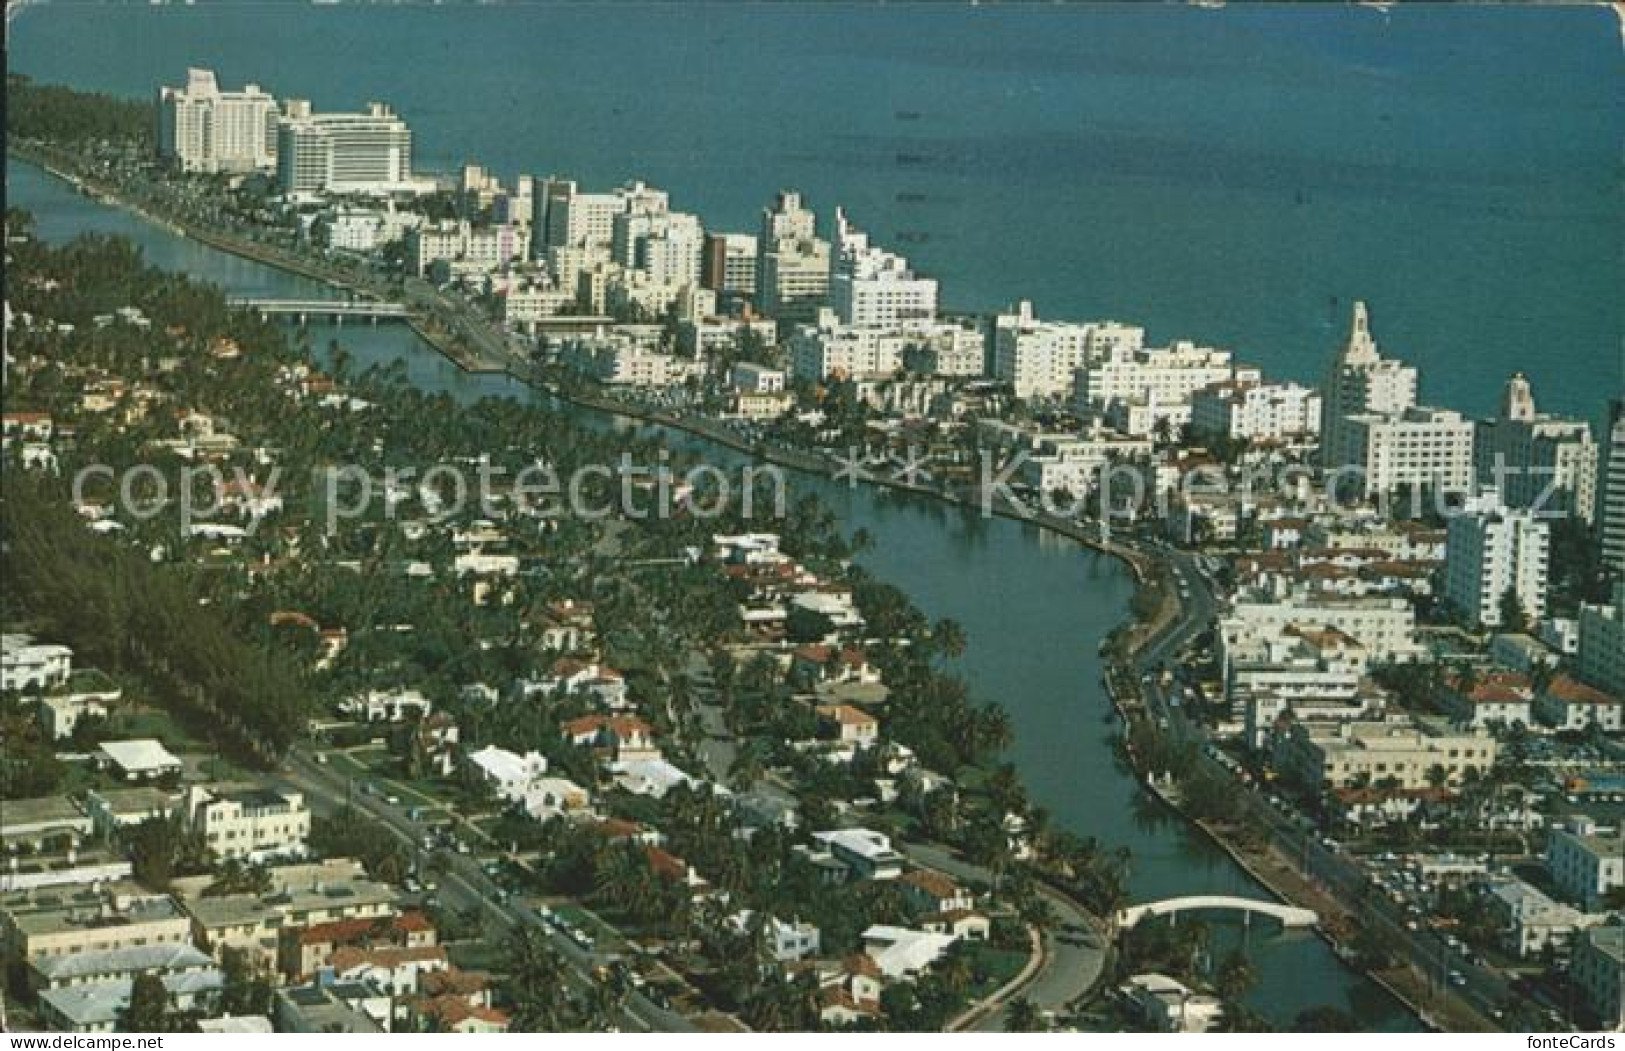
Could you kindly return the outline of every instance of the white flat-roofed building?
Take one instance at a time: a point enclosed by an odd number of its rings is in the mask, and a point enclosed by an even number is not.
[[[852,828],[813,833],[812,838],[828,850],[836,859],[845,864],[854,876],[861,879],[890,880],[902,875],[905,858],[895,850],[889,837],[880,832],[859,828]]]
[[[1405,719],[1388,720],[1342,722],[1330,727],[1298,723],[1278,739],[1273,757],[1277,767],[1311,790],[1388,786],[1408,790],[1431,787],[1435,769],[1443,771],[1445,785],[1459,784],[1471,769],[1480,775],[1494,765],[1496,742],[1484,732],[1431,734]]]
[[[269,788],[213,789],[193,785],[187,792],[182,810],[185,821],[220,858],[260,862],[275,858],[297,857],[304,855],[311,824],[311,814],[301,793]]]
[[[1313,440],[1318,436],[1321,423],[1321,396],[1318,390],[1293,383],[1266,383],[1231,379],[1205,387],[1192,394],[1190,423],[1193,429],[1201,433],[1222,435],[1232,439],[1256,442],[1292,442]]]
[[[537,213],[531,226],[542,234],[537,243],[550,249],[577,249],[607,261],[612,243],[615,216],[625,211],[631,195],[621,190],[599,193],[583,192],[574,180],[546,179],[534,201]]]
[[[306,100],[290,100],[277,127],[276,164],[280,189],[290,197],[305,198],[349,194],[373,196],[418,192],[423,187],[412,175],[412,135],[408,125],[383,103],[371,103],[365,113],[314,113]]]
[[[1115,352],[1132,353],[1143,348],[1144,329],[1111,321],[1082,323],[1041,321],[1035,316],[1031,302],[1022,300],[1009,311],[996,316],[992,334],[992,376],[1010,384],[1017,398],[1062,397],[1073,391],[1076,371],[1090,360]]]
[[[1348,597],[1320,594],[1292,594],[1274,600],[1245,593],[1233,602],[1228,616],[1221,619],[1220,634],[1227,639],[1267,638],[1281,636],[1289,626],[1331,627],[1359,642],[1371,663],[1403,662],[1414,659],[1422,652],[1415,639],[1415,612],[1411,603],[1400,597]]]
[[[787,382],[785,373],[781,370],[750,362],[738,362],[730,368],[729,383],[735,390],[753,393],[773,393],[785,391]]]
[[[66,684],[73,670],[73,650],[65,645],[37,642],[31,635],[12,633],[0,636],[0,691],[13,692],[52,689]]]
[[[511,801],[523,800],[528,787],[548,774],[547,758],[534,750],[521,755],[493,745],[489,745],[468,755],[468,761],[483,782],[490,784],[501,798]]]
[[[668,210],[663,193],[648,203],[640,199],[612,218],[611,254],[613,261],[630,270],[643,273],[650,284],[676,287],[699,286],[705,237],[701,221],[696,215]]]
[[[1229,352],[1182,341],[1160,348],[1119,349],[1085,360],[1074,375],[1074,408],[1081,415],[1105,412],[1117,428],[1131,434],[1149,434],[1159,420],[1166,420],[1173,434],[1191,418],[1191,396],[1199,389],[1234,379],[1257,383],[1260,377],[1256,369],[1234,366]]]
[[[277,157],[276,124],[280,111],[275,99],[253,83],[238,91],[222,91],[212,70],[189,69],[187,83],[183,88],[161,87],[158,93],[159,128],[158,147],[160,157],[174,162],[183,172],[205,174],[274,171]]]
[[[527,228],[510,225],[475,227],[465,220],[447,220],[441,223],[421,225],[408,235],[408,245],[417,275],[424,276],[438,263],[456,264],[459,273],[489,273],[502,270],[525,259],[529,253],[529,232]]]
[[[831,311],[821,311],[816,324],[799,326],[786,342],[794,376],[817,382],[833,378],[871,380],[891,378],[908,369],[942,375],[972,375],[980,371],[983,352],[982,334],[957,323],[924,320],[898,323],[889,327],[846,325]]]
[[[980,377],[986,373],[987,342],[985,331],[973,322],[943,319],[925,331],[923,340],[905,351],[904,365],[912,371],[940,377]]]
[[[383,210],[342,206],[318,220],[317,229],[320,237],[330,249],[360,254],[369,254],[402,238],[421,221],[421,216],[414,212],[396,211],[393,207]]]
[[[891,376],[901,371],[909,338],[901,331],[845,326],[826,311],[817,326],[802,326],[791,336],[788,347],[794,373],[798,377],[816,382],[831,378],[873,378]]]
[[[135,739],[131,740],[103,742],[98,749],[98,758],[102,765],[108,768],[127,781],[146,780],[181,774],[183,763],[155,739]]]
[[[697,361],[646,348],[633,341],[608,337],[585,337],[566,341],[560,355],[560,360],[572,369],[592,377],[602,384],[643,387],[668,387],[682,382],[701,368]]]
[[[1339,424],[1347,438],[1349,466],[1359,468],[1363,494],[1372,498],[1408,487],[1448,494],[1467,494],[1474,488],[1474,424],[1457,411],[1436,408],[1413,407],[1392,415],[1364,414],[1341,418]]]
[[[702,315],[681,321],[678,327],[678,350],[698,356],[730,353],[735,352],[756,354],[776,343],[778,327],[771,319],[754,318],[748,319]],[[708,290],[699,289],[702,294],[716,295]]]
[[[1579,931],[1599,920],[1552,899],[1538,889],[1516,878],[1495,882],[1488,890],[1490,903],[1503,924],[1502,936],[1504,946],[1520,958],[1539,955],[1548,945],[1559,946],[1566,944]]]
[[[1493,490],[1471,499],[1449,520],[1445,573],[1445,596],[1474,627],[1503,627],[1502,604],[1507,593],[1514,595],[1527,623],[1537,623],[1546,613],[1550,534],[1550,526],[1533,512],[1508,509]]]
[[[191,923],[168,895],[154,895],[134,883],[123,881],[103,886],[19,890],[0,895],[0,929],[5,935],[9,953],[28,962],[76,955],[119,951],[139,946],[191,944]]]
[[[1615,583],[1611,604],[1584,604],[1581,608],[1578,624],[1578,664],[1580,677],[1593,686],[1625,698],[1625,577]]]
[[[575,288],[561,286],[551,281],[542,280],[508,287],[498,293],[504,323],[511,326],[533,326],[539,322],[568,312],[578,302]]]
[[[870,244],[868,235],[849,223],[843,209],[837,208],[832,274],[829,289],[830,305],[844,324],[865,327],[892,327],[901,323],[933,320],[937,311],[938,287],[936,280],[915,274],[904,257]]]
[[[1600,911],[1610,891],[1625,885],[1625,834],[1619,831],[1601,832],[1588,819],[1578,819],[1568,828],[1551,828],[1546,853],[1546,863],[1555,884],[1562,893],[1588,912]]]

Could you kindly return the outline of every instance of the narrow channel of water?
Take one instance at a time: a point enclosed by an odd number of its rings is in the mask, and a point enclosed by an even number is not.
[[[1266,897],[1267,893],[1204,837],[1156,804],[1114,758],[1109,704],[1100,685],[1099,642],[1125,617],[1133,580],[1117,561],[1025,524],[982,517],[935,501],[795,474],[792,485],[823,498],[849,530],[866,529],[875,543],[860,559],[876,575],[903,588],[931,618],[952,617],[964,626],[968,642],[960,667],[977,697],[1001,703],[1010,713],[1016,739],[1011,754],[1035,802],[1047,808],[1059,825],[1133,851],[1131,894],[1135,901],[1207,891]],[[8,205],[32,211],[41,237],[56,242],[87,232],[122,234],[139,244],[152,264],[212,281],[232,293],[291,298],[331,294],[321,285],[199,245],[86,196],[28,165],[8,163],[6,175]],[[1215,920],[1217,956],[1245,936],[1260,979],[1247,1000],[1273,1022],[1284,1025],[1305,1007],[1331,1003],[1374,1029],[1415,1029],[1418,1023],[1391,995],[1344,965],[1318,937],[1306,932],[1244,934],[1240,924]],[[546,398],[507,377],[469,375],[458,369],[402,325],[310,326],[310,339],[317,348],[338,339],[361,365],[403,360],[413,383],[471,402],[487,395]],[[739,454],[681,433],[667,432],[670,444],[702,450],[717,463],[737,463]],[[558,403],[558,409],[591,426],[642,427],[641,423]]]

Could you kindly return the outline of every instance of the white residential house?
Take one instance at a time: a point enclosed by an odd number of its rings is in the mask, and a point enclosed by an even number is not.
[[[876,924],[866,929],[862,935],[864,950],[885,977],[895,980],[911,980],[930,969],[958,939],[955,935]]]
[[[277,858],[296,858],[304,855],[311,824],[311,813],[300,792],[266,788],[218,789],[193,786],[186,792],[181,813],[190,829],[198,833],[219,858],[261,862]]]
[[[0,637],[0,691],[13,692],[48,689],[64,685],[72,672],[73,650],[65,645],[37,643],[30,635],[8,633]]]
[[[852,875],[860,879],[891,880],[902,875],[904,859],[894,848],[888,836],[882,833],[862,828],[852,828],[813,833],[812,838],[826,849],[837,860],[846,866]]]
[[[761,926],[761,935],[772,958],[781,963],[789,963],[819,954],[821,946],[821,931],[814,925],[796,920],[785,922],[769,915]],[[727,925],[737,934],[749,934],[756,915],[750,910],[741,910],[728,918]]]
[[[528,814],[539,819],[587,810],[591,803],[589,792],[565,778],[547,776],[548,764],[545,757],[534,751],[521,755],[493,746],[487,746],[468,755],[467,759],[479,778],[493,787],[499,797],[509,802],[522,805]]]
[[[130,740],[104,742],[99,746],[97,754],[100,763],[126,781],[148,780],[179,775],[183,769],[183,763],[155,739],[134,739]]]
[[[1213,1027],[1222,1018],[1223,1006],[1217,998],[1194,991],[1176,979],[1162,974],[1149,973],[1132,976],[1118,991],[1134,1010],[1159,1031],[1171,1033],[1203,1033]]]
[[[432,702],[417,689],[397,689],[393,690],[372,690],[344,702],[339,706],[343,713],[367,723],[404,723],[414,711],[419,718],[427,717],[433,710]]]

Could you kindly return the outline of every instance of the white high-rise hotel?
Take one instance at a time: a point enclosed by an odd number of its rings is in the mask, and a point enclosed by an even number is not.
[[[277,131],[277,178],[284,193],[294,196],[317,196],[327,194],[354,194],[375,196],[414,191],[418,188],[412,177],[412,138],[408,126],[385,104],[371,103],[365,113],[313,113],[307,100],[289,100]]]
[[[1610,425],[1607,438],[1606,469],[1597,488],[1597,513],[1601,534],[1603,564],[1611,568],[1618,578],[1625,579],[1625,396],[1613,402]]]
[[[177,164],[183,172],[206,174],[269,171],[276,166],[276,124],[280,110],[274,98],[252,83],[240,91],[221,91],[212,70],[190,69],[185,88],[161,87],[158,94],[158,155]]]
[[[1532,511],[1508,509],[1493,488],[1472,499],[1449,521],[1445,573],[1445,595],[1474,626],[1503,627],[1502,600],[1509,592],[1515,595],[1526,619],[1531,623],[1545,617],[1550,535],[1549,525]]]
[[[1073,389],[1075,373],[1085,362],[1111,354],[1132,355],[1144,346],[1144,329],[1109,321],[1080,323],[1042,321],[1036,317],[1030,302],[1022,301],[1011,311],[998,315],[994,321],[992,365],[995,378],[1011,384],[1018,398],[1059,397],[1068,395]]]
[[[816,237],[816,214],[803,206],[799,192],[783,191],[772,206],[763,210],[758,251],[756,293],[759,309],[766,315],[781,319],[813,320],[828,295],[831,269],[829,242]]]
[[[649,283],[674,289],[699,285],[705,237],[702,223],[695,214],[670,211],[667,195],[661,192],[631,197],[625,210],[613,216],[611,226],[611,251],[614,261],[624,267],[644,272]]]
[[[904,257],[870,244],[868,236],[849,223],[843,210],[836,208],[836,236],[829,290],[831,306],[844,324],[862,327],[891,327],[903,323],[935,319],[938,302],[937,280],[916,275]]]

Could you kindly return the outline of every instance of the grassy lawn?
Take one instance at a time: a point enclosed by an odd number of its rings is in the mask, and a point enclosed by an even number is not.
[[[978,975],[986,975],[974,986],[974,996],[984,996],[1002,986],[1016,976],[1027,962],[1028,953],[1022,950],[1000,949],[985,943],[971,943],[967,954]]]
[[[154,707],[140,706],[116,710],[111,727],[116,739],[130,739],[153,738],[159,740],[172,752],[207,751],[209,746],[191,736],[165,711]]]
[[[503,947],[499,939],[481,939],[448,944],[447,950],[452,964],[459,969],[481,971],[500,971],[505,963]]]

